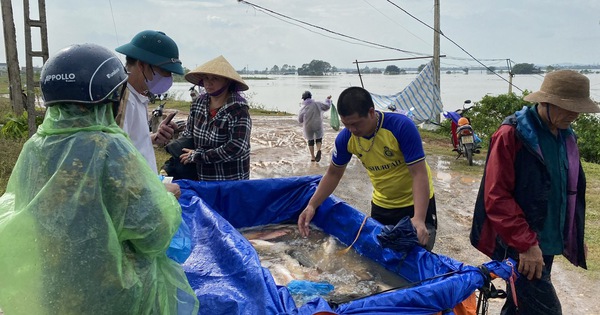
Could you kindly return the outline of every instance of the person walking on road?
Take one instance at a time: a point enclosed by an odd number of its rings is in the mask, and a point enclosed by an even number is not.
[[[312,162],[319,162],[321,159],[321,150],[323,134],[324,134],[323,127],[323,113],[331,108],[331,95],[323,102],[319,102],[312,99],[312,95],[310,91],[305,91],[302,95],[303,102],[299,114],[298,119],[299,123],[303,124],[303,132],[308,144],[308,146]],[[317,150],[315,154],[315,143]]]

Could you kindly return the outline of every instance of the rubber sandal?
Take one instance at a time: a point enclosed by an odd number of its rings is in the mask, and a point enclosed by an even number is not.
[[[316,153],[315,161],[318,162],[321,160],[321,150],[318,150],[317,155]]]

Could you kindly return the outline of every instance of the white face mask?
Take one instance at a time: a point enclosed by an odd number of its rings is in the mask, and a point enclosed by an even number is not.
[[[146,79],[146,84],[149,92],[156,95],[166,93],[172,85],[173,83],[173,77],[171,76],[166,77],[162,76],[157,72],[154,72],[154,74],[153,79],[149,81],[149,80]]]

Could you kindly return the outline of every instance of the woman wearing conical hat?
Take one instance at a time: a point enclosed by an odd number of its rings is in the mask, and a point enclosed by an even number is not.
[[[193,102],[183,136],[193,138],[195,147],[183,149],[183,154],[179,157],[182,164],[195,163],[198,175],[198,180],[204,181],[249,179],[250,167],[250,136],[252,123],[247,102],[240,92],[248,90],[248,86],[234,68],[222,55],[207,62],[185,75],[185,79],[191,83],[203,87],[207,93],[200,96]]]

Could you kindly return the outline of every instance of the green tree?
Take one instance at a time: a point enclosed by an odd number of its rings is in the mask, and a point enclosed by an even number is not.
[[[515,64],[512,68],[512,72],[515,74],[534,74],[541,73],[541,70],[531,63],[518,63],[520,64]]]
[[[501,124],[506,117],[523,108],[523,106],[530,104],[522,99],[523,96],[518,96],[514,93],[504,94],[494,96],[486,95],[463,115],[469,118],[474,129],[477,134],[482,140],[482,145],[487,145],[491,136]]]
[[[300,68],[298,68],[298,75],[304,75],[321,76],[327,73],[331,73],[331,65],[327,62],[320,60],[312,60],[309,64],[305,64]]]
[[[273,74],[279,74],[280,72],[280,70],[278,66],[276,65],[275,65],[271,68],[270,73]]]
[[[421,73],[420,72],[425,68],[426,64],[422,64],[418,67],[417,72]]]
[[[396,75],[400,74],[400,68],[394,65],[390,65],[386,67],[384,71],[384,74],[389,75]]]
[[[489,66],[487,70],[487,74],[494,74],[492,73],[496,72],[496,67],[494,66]]]

